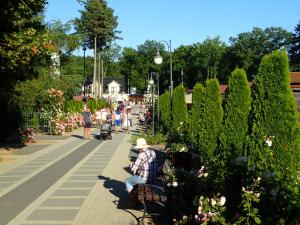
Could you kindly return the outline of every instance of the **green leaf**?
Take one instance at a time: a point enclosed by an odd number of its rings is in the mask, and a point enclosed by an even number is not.
[[[256,217],[254,217],[254,220],[256,224],[261,224],[261,222],[260,218]]]

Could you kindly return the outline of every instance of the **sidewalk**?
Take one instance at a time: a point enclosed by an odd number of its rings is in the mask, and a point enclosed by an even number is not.
[[[26,157],[28,159],[17,160],[14,166],[4,166],[0,164],[0,199],[1,203],[6,202],[6,205],[1,204],[0,209],[0,225],[4,224],[15,225],[39,225],[55,224],[74,225],[84,225],[137,224],[137,218],[142,217],[142,210],[129,210],[124,207],[126,195],[124,181],[129,175],[125,169],[129,163],[128,157],[131,146],[130,140],[131,135],[121,133],[114,135],[112,140],[106,141],[93,140],[89,141],[84,141],[77,136],[84,134],[82,130],[78,129],[74,135],[68,138],[56,141],[54,143]],[[15,212],[15,216],[5,211],[11,204],[13,209],[23,204],[20,198],[31,196],[33,200],[23,209]],[[99,130],[93,129],[92,134],[97,135]],[[39,191],[42,192],[35,197],[33,193]],[[49,180],[53,177],[58,177],[51,183]],[[19,189],[19,198],[16,194]],[[27,202],[25,198],[23,205]],[[59,173],[63,173],[60,178]]]

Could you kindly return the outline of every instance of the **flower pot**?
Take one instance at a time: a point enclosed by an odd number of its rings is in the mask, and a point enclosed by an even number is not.
[[[185,170],[190,171],[191,169],[191,154],[188,152],[173,152],[172,155],[172,163],[175,168],[181,168]]]

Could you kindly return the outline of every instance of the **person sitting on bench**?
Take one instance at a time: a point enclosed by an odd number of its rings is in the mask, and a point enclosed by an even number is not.
[[[136,160],[130,167],[130,168],[134,175],[126,179],[125,182],[126,187],[128,194],[128,198],[129,202],[134,203],[132,204],[137,203],[137,198],[136,193],[133,193],[133,189],[134,185],[139,184],[155,184],[156,182],[157,164],[157,160],[155,151],[148,148],[149,146],[144,138],[138,138],[136,142],[136,144],[135,148],[140,150],[140,151]]]

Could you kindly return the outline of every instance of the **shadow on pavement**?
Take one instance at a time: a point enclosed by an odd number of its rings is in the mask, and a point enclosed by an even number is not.
[[[118,209],[121,209],[125,211],[133,216],[137,223],[139,222],[140,218],[136,217],[133,213],[128,210],[129,209],[127,206],[127,193],[125,189],[125,183],[117,180],[112,179],[108,177],[100,175],[98,178],[99,180],[103,180],[104,182],[103,184],[105,188],[109,190],[112,194],[119,198],[118,200],[114,200],[113,203],[116,205]]]
[[[81,139],[84,139],[84,137],[80,135],[70,135],[73,137]]]

